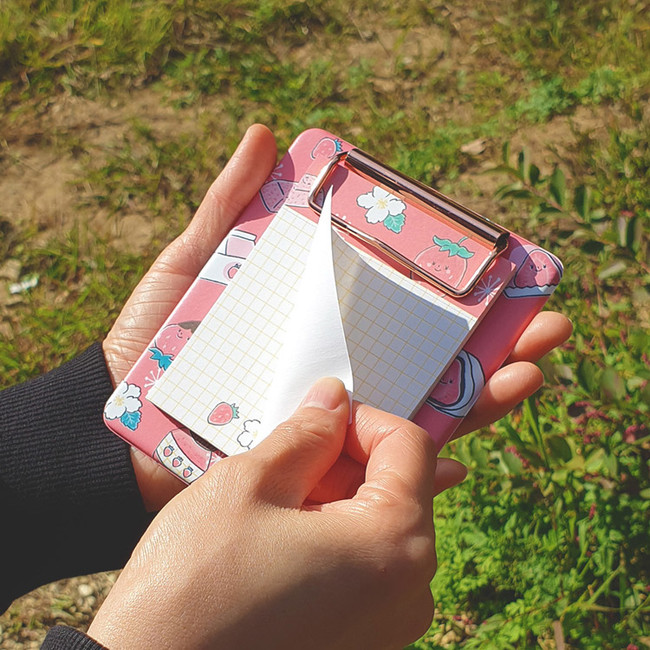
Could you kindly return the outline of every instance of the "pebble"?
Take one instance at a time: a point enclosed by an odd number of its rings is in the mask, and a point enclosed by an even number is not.
[[[4,264],[0,265],[0,279],[6,280],[10,282],[15,282],[19,279],[21,271],[21,261],[14,259],[8,259]]]

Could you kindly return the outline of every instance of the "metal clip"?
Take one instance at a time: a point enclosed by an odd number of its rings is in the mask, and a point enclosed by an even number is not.
[[[469,294],[492,262],[508,245],[509,232],[481,215],[468,209],[433,189],[381,163],[368,154],[355,148],[347,152],[343,152],[334,157],[320,172],[315,180],[308,197],[309,206],[320,214],[321,207],[316,203],[316,199],[336,165],[342,163],[348,166],[351,170],[374,183],[381,185],[401,198],[429,212],[434,211],[465,231],[484,241],[491,249],[490,253],[462,288],[453,287],[426,271],[394,248],[377,238],[356,228],[333,213],[332,220],[338,227],[371,246],[380,250],[422,278],[448,294],[458,298]]]

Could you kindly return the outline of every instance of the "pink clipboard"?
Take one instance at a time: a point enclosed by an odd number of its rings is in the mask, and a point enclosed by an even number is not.
[[[413,419],[442,447],[448,440],[476,400],[487,379],[503,364],[518,338],[558,285],[563,269],[557,257],[427,187],[394,171],[325,130],[313,129],[300,134],[164,324],[105,406],[104,418],[107,426],[122,438],[155,459],[176,476],[190,484],[224,455],[147,400],[147,393],[166,372],[207,313],[215,304],[280,209],[286,205],[310,220],[317,220],[323,186],[334,187],[333,211],[339,228],[356,246],[416,280],[446,300],[479,317],[478,324]],[[215,417],[232,418],[232,404],[215,405]],[[393,198],[404,208],[398,215],[389,204]]]

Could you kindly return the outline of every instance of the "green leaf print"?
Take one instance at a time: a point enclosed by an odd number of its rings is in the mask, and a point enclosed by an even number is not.
[[[396,215],[389,215],[384,219],[383,223],[386,228],[398,234],[400,233],[404,225],[405,221],[405,216],[403,213]]]

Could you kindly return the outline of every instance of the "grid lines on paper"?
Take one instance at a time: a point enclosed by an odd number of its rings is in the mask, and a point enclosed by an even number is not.
[[[288,316],[292,310],[296,287],[304,269],[315,225],[301,216],[289,223],[276,217],[239,271],[169,369],[149,393],[150,399],[179,421],[229,455],[245,450],[238,441],[240,434],[251,434],[255,421],[260,419],[266,393],[272,380],[275,363],[281,347]],[[208,422],[209,413],[221,402],[235,404],[239,415],[227,424],[216,427]]]
[[[460,308],[389,267],[359,252],[340,240],[334,242],[334,250],[338,297],[355,380],[354,398],[403,417],[411,417],[429,393],[437,380],[460,350],[469,335],[476,319]]]
[[[252,421],[261,419],[267,393],[274,376],[274,368],[283,343],[316,225],[285,206],[275,217],[247,259],[169,369],[149,392],[148,398],[173,417],[228,455],[244,452],[240,436],[251,435]],[[354,398],[404,417],[410,417],[429,394],[436,382],[467,340],[477,319],[462,309],[380,262],[360,252],[335,235],[332,244],[339,305],[354,377]],[[211,412],[220,401],[237,405],[240,417],[217,427],[207,421]]]

